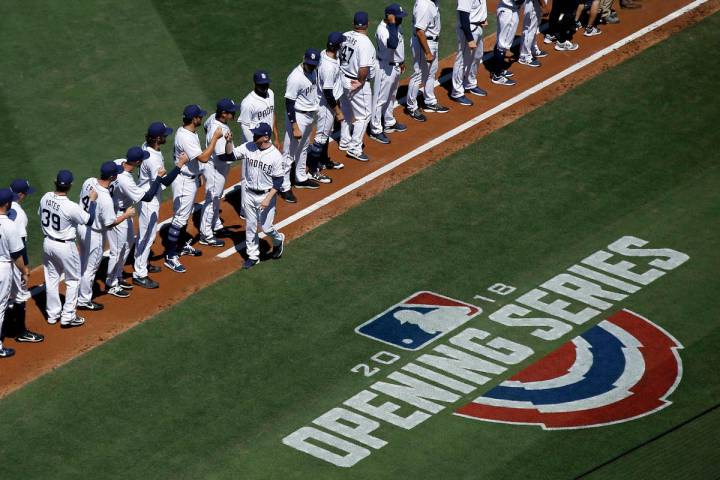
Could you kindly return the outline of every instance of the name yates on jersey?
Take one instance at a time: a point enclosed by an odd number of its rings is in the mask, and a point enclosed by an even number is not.
[[[567,337],[577,328],[602,319],[603,313],[689,260],[689,255],[669,248],[646,248],[649,241],[627,235],[590,255],[488,315],[489,320],[509,327],[530,328],[529,335],[548,342],[569,337],[559,348],[480,396],[476,390],[536,354],[532,348],[467,324],[482,314],[482,308],[430,292],[418,292],[356,328],[358,334],[403,350],[419,350],[436,342],[432,349],[396,369],[384,377],[285,437],[283,444],[339,467],[351,467],[388,444],[383,431],[393,428],[411,430],[448,407],[455,407],[454,415],[484,421],[537,425],[545,429],[586,428],[623,422],[656,412],[670,404],[669,397],[681,380],[680,343],[648,319],[627,310],[620,310],[579,336]],[[381,351],[371,359],[384,366],[395,364],[401,356]],[[379,371],[362,364],[350,370],[370,376]]]

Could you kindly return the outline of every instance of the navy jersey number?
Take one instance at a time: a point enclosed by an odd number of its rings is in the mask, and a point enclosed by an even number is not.
[[[345,44],[342,48],[340,55],[341,63],[345,65],[347,65],[352,57],[354,53],[354,49],[346,45]]]
[[[42,225],[47,228],[52,224],[52,228],[57,231],[61,230],[60,229],[60,218],[58,214],[52,213],[47,209],[43,209],[41,213],[42,219]]]

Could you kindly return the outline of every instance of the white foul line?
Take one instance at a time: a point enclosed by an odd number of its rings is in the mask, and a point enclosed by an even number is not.
[[[412,159],[424,153],[438,145],[512,106],[528,97],[568,76],[633,41],[707,2],[709,0],[696,0],[691,3],[677,10],[586,58],[506,101],[432,140],[391,162],[285,219],[275,224],[276,229],[280,229],[297,221],[355,190]],[[226,258],[242,249],[242,242],[218,254],[218,258]]]

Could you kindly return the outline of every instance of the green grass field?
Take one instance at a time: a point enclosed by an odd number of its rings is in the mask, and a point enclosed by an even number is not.
[[[718,304],[720,247],[716,232],[720,170],[716,148],[720,106],[715,90],[720,53],[706,46],[717,43],[720,15],[713,16],[600,76],[291,243],[282,261],[262,263],[254,270],[233,275],[0,401],[2,478],[107,478],[380,479],[573,478],[619,456],[587,478],[718,478],[720,454],[711,441],[720,425],[717,409],[627,454],[622,455],[716,405],[720,396]],[[471,398],[464,398],[410,431],[384,425],[377,434],[389,444],[350,469],[340,469],[281,444],[284,437],[391,372],[391,368],[370,379],[349,372],[381,349],[400,354],[404,365],[422,353],[400,351],[355,334],[354,328],[417,290],[430,290],[471,303],[496,281],[518,287],[518,292],[495,304],[481,304],[485,310],[471,325],[534,348],[534,357],[486,384],[479,395],[568,340],[545,342],[529,335],[529,329],[504,327],[487,319],[489,313],[624,235],[633,235],[691,255],[687,263],[617,305],[648,317],[682,342],[683,377],[666,410],[619,425],[571,431],[544,431],[536,427],[474,422],[450,414]],[[105,132],[94,145],[85,130],[73,132],[61,152],[84,151],[78,166],[124,146],[149,119],[146,108],[117,117],[82,118]],[[186,64],[204,65],[179,70],[174,90],[209,99],[240,82],[237,78],[212,78],[204,73],[213,65],[196,46],[180,56]],[[156,9],[140,19],[181,45],[181,18],[167,18],[170,2],[155,2]],[[45,169],[54,145],[27,141],[3,145],[30,154],[38,171]],[[7,100],[7,79],[3,79],[5,107],[21,133],[39,120],[21,115],[21,106]],[[159,116],[170,115],[181,102],[169,87],[153,99]],[[55,130],[71,134],[58,111],[35,112]],[[218,45],[227,45],[232,53],[240,42],[228,21]],[[159,69],[182,66],[169,51]],[[88,83],[78,82],[74,95],[88,93]],[[703,68],[698,69],[695,52],[704,51]],[[109,1],[102,15],[114,16]]]

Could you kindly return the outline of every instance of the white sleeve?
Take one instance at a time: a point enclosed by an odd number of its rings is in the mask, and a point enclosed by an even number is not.
[[[90,215],[83,210],[79,205],[73,202],[68,202],[67,207],[67,212],[69,219],[77,225],[86,225],[90,219]],[[96,208],[96,215],[97,213],[97,206]]]
[[[200,146],[199,140],[195,134],[191,136],[186,136],[180,140],[180,145],[181,149],[186,153],[190,160],[194,160],[195,159],[202,154],[203,151]]]
[[[18,230],[15,224],[8,222],[5,226],[7,236],[7,240],[9,253],[14,254],[21,251],[25,247],[22,241]]]
[[[358,54],[358,66],[362,68],[363,67],[374,67],[375,61],[375,49],[371,42],[369,38],[365,37],[366,41],[360,46]]]
[[[468,12],[468,13],[472,11],[472,0],[458,0],[458,4],[457,9],[459,11]]]
[[[414,27],[421,30],[427,30],[433,19],[429,8],[420,8],[417,17],[416,16]]]
[[[284,171],[282,154],[278,151],[276,151],[273,159],[271,175],[273,177],[284,177]]]
[[[241,103],[241,107],[240,114],[237,122],[243,125],[251,125],[252,119],[252,113],[251,109],[252,103],[249,99],[247,96]]]
[[[141,188],[137,186],[133,180],[124,176],[122,177],[118,177],[118,184],[119,190],[132,200],[133,203],[138,202],[144,197],[147,190]]]
[[[109,198],[105,197],[101,202],[98,198],[98,203],[96,209],[96,216],[99,216],[99,223],[106,228],[111,226],[115,221],[116,217],[113,203]]]
[[[298,96],[297,86],[294,84],[296,83],[293,78],[293,73],[289,76],[288,76],[286,89],[285,98],[292,100],[297,100]]]

